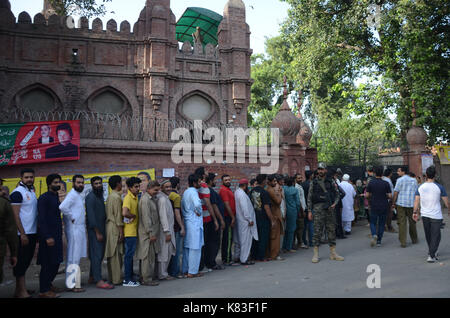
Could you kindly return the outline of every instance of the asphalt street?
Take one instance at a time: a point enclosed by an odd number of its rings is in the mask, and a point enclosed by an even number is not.
[[[424,236],[422,222],[418,222],[419,244],[412,245],[408,236],[408,248],[401,248],[398,239],[398,234],[385,233],[381,247],[370,247],[369,228],[364,221],[359,221],[347,239],[337,241],[337,252],[346,258],[344,262],[332,261],[328,258],[329,250],[327,244],[320,247],[320,262],[316,264],[311,263],[312,249],[300,250],[296,253],[283,255],[285,261],[273,261],[247,266],[234,266],[218,271],[207,273],[202,278],[186,279],[179,279],[161,282],[159,286],[153,287],[142,286],[134,288],[119,286],[112,290],[95,289],[95,285],[87,285],[87,272],[83,273],[82,284],[86,289],[85,293],[73,293],[65,292],[61,294],[62,298],[196,298],[274,298],[337,297],[374,298],[413,297],[438,298],[450,296],[450,219],[445,211],[444,221],[448,224],[442,231],[442,238],[439,250],[439,262],[430,264],[426,262],[427,254],[427,247]],[[366,272],[370,264],[377,264],[380,269],[380,288],[368,288],[367,279],[373,272]],[[0,297],[12,297],[14,284],[0,287]],[[35,273],[32,277],[28,277],[28,288],[38,290],[38,278]],[[57,287],[64,287],[64,274],[59,274],[54,282]]]

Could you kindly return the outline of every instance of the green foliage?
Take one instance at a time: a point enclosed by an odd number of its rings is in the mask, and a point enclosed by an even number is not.
[[[411,114],[412,99],[416,102],[418,121],[429,133],[429,143],[433,143],[439,138],[446,140],[450,139],[450,117],[448,76],[450,32],[449,24],[450,2],[437,0],[401,0],[397,1],[375,0],[283,0],[291,5],[289,16],[282,29],[282,37],[292,57],[290,79],[300,84],[308,95],[314,112],[318,114],[319,120],[339,119],[343,117],[343,109],[351,109],[355,113],[374,118],[385,116],[389,112],[394,113],[403,138],[412,121]],[[368,23],[369,14],[368,7],[376,3],[380,5],[379,24],[374,27]],[[368,77],[366,87],[354,87],[355,80]]]
[[[271,121],[276,115],[282,103],[283,79],[283,75],[289,75],[288,66],[292,58],[289,56],[287,48],[281,37],[275,37],[266,39],[266,50],[267,56],[259,54],[253,55],[251,59],[252,67],[252,71],[251,76],[254,81],[251,90],[251,102],[248,108],[249,115],[248,118],[248,124],[252,127],[270,127]],[[289,91],[293,89],[293,82],[288,82]],[[274,106],[274,98],[278,98]]]
[[[329,164],[336,165],[348,165],[352,162],[357,161],[359,165],[375,164],[380,151],[391,146],[395,136],[388,135],[389,129],[386,125],[388,123],[384,121],[368,121],[366,117],[355,118],[348,115],[338,119],[324,119],[320,121],[317,130],[314,132],[311,145],[318,148],[318,159]]]
[[[107,12],[106,8],[104,4],[107,2],[111,2],[113,0],[53,0],[49,0],[49,2],[55,10],[58,15],[65,16],[69,16],[73,14],[83,16],[89,18],[95,16],[103,16]],[[101,2],[101,4],[97,4],[97,2]]]

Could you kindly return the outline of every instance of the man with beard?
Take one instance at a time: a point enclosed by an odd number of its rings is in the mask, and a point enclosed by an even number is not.
[[[16,288],[14,298],[30,298],[31,296],[26,289],[25,280],[25,274],[34,256],[37,239],[37,199],[34,188],[34,169],[26,168],[21,171],[21,180],[17,188],[12,192],[10,197],[19,236],[18,257],[17,265],[14,267],[13,272],[16,279]]]
[[[157,195],[160,224],[159,243],[160,247],[160,251],[158,254],[158,271],[160,280],[171,280],[175,278],[168,275],[168,266],[171,259],[175,254],[176,248],[174,228],[174,213],[171,202],[168,196],[170,195],[172,188],[169,180],[166,180],[161,183],[161,192]]]
[[[102,271],[101,273],[102,264],[105,252],[106,232],[106,213],[103,192],[103,183],[101,177],[95,176],[91,180],[92,191],[86,196],[86,209],[88,232],[89,252],[89,256],[91,264],[90,269],[90,277],[89,281],[96,284],[96,287],[102,289],[112,289],[115,287],[107,283],[102,279]]]
[[[319,263],[319,250],[320,240],[324,227],[326,228],[330,250],[330,259],[333,260],[344,261],[343,257],[338,255],[335,250],[336,246],[336,236],[335,225],[336,219],[334,210],[340,198],[337,187],[332,179],[326,177],[326,167],[324,163],[320,163],[318,166],[318,177],[314,179],[311,183],[308,195],[308,201],[307,205],[308,211],[308,216],[309,220],[312,220],[314,216],[314,235],[313,239],[314,253],[312,260],[313,263]],[[313,216],[312,211],[315,211]]]
[[[226,174],[222,176],[222,185],[219,191],[219,194],[225,206],[224,217],[225,225],[223,234],[222,239],[222,245],[221,252],[222,260],[223,264],[228,266],[233,264],[232,259],[232,250],[231,250],[233,239],[233,230],[235,226],[236,204],[234,195],[231,189],[231,177]]]
[[[239,188],[235,191],[236,213],[236,230],[237,228],[240,250],[240,261],[242,265],[252,265],[255,263],[249,260],[253,239],[257,241],[258,240],[258,236],[255,213],[251,200],[247,194],[248,190],[248,179],[242,179],[239,183]]]
[[[155,271],[156,257],[159,252],[159,242],[158,242],[160,227],[160,222],[157,205],[156,197],[160,189],[160,184],[156,181],[151,181],[147,186],[147,190],[143,193],[139,202],[139,216],[138,235],[137,256],[140,261],[141,259],[141,284],[147,286],[156,286],[160,284],[152,279]]]
[[[46,177],[46,181],[49,191],[39,197],[38,202],[38,229],[39,243],[38,262],[41,266],[40,277],[39,275],[40,285],[40,298],[55,298],[60,296],[56,293],[57,289],[51,285],[58,272],[59,266],[63,259],[62,225],[61,214],[59,207],[59,199],[58,192],[60,189],[61,176],[57,174],[52,174]]]
[[[105,256],[107,260],[108,276],[109,281],[115,285],[122,284],[122,267],[124,251],[123,245],[124,239],[124,226],[122,212],[122,200],[121,196],[122,190],[122,178],[116,174],[108,180],[109,185],[112,190],[107,199],[106,204],[106,247]]]
[[[82,195],[84,188],[84,177],[81,175],[75,175],[72,179],[73,189],[69,192],[64,200],[59,207],[63,215],[66,238],[68,243],[67,248],[66,273],[66,279],[70,274],[69,270],[72,264],[79,265],[80,263],[80,259],[87,256],[86,228],[85,219],[85,201]],[[75,292],[82,292],[86,291],[81,287],[81,282],[77,280],[75,287],[70,291]]]

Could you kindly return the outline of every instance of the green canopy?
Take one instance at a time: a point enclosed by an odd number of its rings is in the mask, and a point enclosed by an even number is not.
[[[201,34],[204,45],[211,43],[214,45],[218,44],[217,34],[219,25],[223,18],[222,16],[213,11],[204,8],[194,7],[190,7],[186,9],[184,13],[178,21],[176,27],[176,36],[178,41],[181,42],[189,41],[193,45],[193,41],[192,34],[196,32],[197,27],[201,27]]]

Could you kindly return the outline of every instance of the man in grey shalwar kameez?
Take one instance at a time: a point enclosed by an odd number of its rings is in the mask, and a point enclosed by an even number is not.
[[[92,191],[87,195],[85,200],[87,220],[89,256],[91,264],[90,269],[90,281],[96,284],[98,288],[105,289],[112,289],[115,287],[107,283],[102,279],[102,263],[105,253],[106,231],[106,213],[103,192],[102,177],[93,177],[91,180]]]
[[[258,240],[258,236],[255,212],[251,201],[246,192],[248,188],[248,180],[244,179],[239,182],[239,188],[235,192],[236,212],[237,228],[240,247],[240,261],[242,265],[253,265],[254,262],[249,261],[249,257],[252,245],[253,239]]]
[[[172,256],[175,255],[176,250],[176,246],[174,228],[174,211],[170,200],[168,196],[172,190],[170,181],[166,180],[161,183],[161,192],[157,195],[158,203],[158,209],[160,220],[160,228],[159,239],[160,251],[158,254],[158,271],[160,280],[170,280],[175,278],[168,275],[168,267]]]

